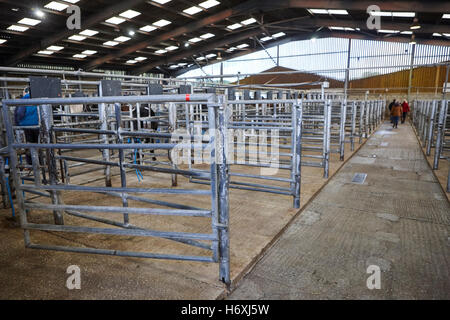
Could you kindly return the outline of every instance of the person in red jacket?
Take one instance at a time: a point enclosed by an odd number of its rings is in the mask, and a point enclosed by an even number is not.
[[[401,122],[402,124],[405,123],[407,115],[410,111],[410,107],[407,101],[408,100],[404,100],[402,104],[403,113],[402,114],[402,118]]]

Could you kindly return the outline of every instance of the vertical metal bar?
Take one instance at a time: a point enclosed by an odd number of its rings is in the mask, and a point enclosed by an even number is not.
[[[360,102],[360,110],[359,127],[359,144],[362,144],[363,139],[364,127],[364,123],[365,105],[365,100],[364,102]]]
[[[115,105],[116,131],[116,139],[118,144],[123,144],[123,138],[121,135],[122,126],[121,111],[121,104],[117,103]],[[119,165],[121,181],[121,187],[125,189],[127,185],[126,176],[126,171],[123,165],[125,161],[124,152],[123,148],[118,150],[119,158]],[[124,192],[121,195],[123,207],[128,207],[128,201],[127,196]],[[126,213],[124,213],[124,224],[127,225],[129,224],[129,215]]]
[[[168,107],[169,119],[169,133],[174,133],[177,128],[177,111],[176,104],[174,103],[169,103]],[[172,186],[174,187],[178,185],[177,180],[177,174],[172,174],[171,178],[172,180]],[[176,170],[176,166],[175,159],[172,159],[172,168]]]
[[[415,54],[416,48],[416,44],[412,44],[412,49],[410,63],[410,68],[408,84],[408,101],[411,101],[411,94],[412,84],[414,65]]]
[[[8,148],[10,160],[10,169],[17,191],[21,183],[17,167],[18,165],[18,161],[17,154],[16,150],[11,147],[14,143],[14,135],[12,122],[10,117],[9,108],[7,104],[3,103],[2,111],[3,113],[3,119],[6,131]],[[21,227],[27,224],[27,215],[26,211],[24,207],[24,200],[22,192],[16,192],[16,197],[18,201],[19,207],[19,215]],[[26,247],[30,245],[30,235],[29,230],[24,230],[24,239]]]
[[[353,152],[355,149],[355,144],[356,126],[356,122],[357,110],[356,103],[354,100],[352,103],[352,120],[351,139],[351,151]]]
[[[33,170],[34,178],[36,187],[41,185],[41,177],[39,167],[40,166],[39,161],[39,156],[37,151],[36,148],[30,148],[31,157]]]
[[[439,167],[439,162],[441,154],[441,146],[443,142],[444,136],[444,123],[446,116],[446,105],[447,101],[443,99],[439,115],[439,119],[437,129],[438,131],[436,143],[434,160],[433,167],[434,170],[437,170]]]
[[[39,108],[41,119],[41,127],[44,143],[49,144],[54,143],[54,140],[52,131],[53,123],[53,112],[52,105],[40,105]],[[57,167],[55,158],[54,153],[54,149],[46,149],[46,156],[49,178],[50,185],[56,185],[58,182],[58,178]],[[53,215],[54,213],[55,224],[60,225],[64,225],[63,213],[62,211],[54,210]],[[61,204],[59,192],[55,191],[51,191],[52,204]]]
[[[427,146],[427,150],[426,152],[427,156],[430,156],[433,143],[434,131],[435,125],[436,111],[437,101],[435,100],[433,100],[433,102],[430,119],[430,126],[428,132]]]
[[[101,103],[98,105],[99,115],[99,119],[101,122],[101,130],[108,130],[108,114],[107,110],[108,110],[106,103]],[[105,187],[112,187],[111,174],[111,166],[105,164],[105,171],[104,169],[105,179]],[[108,162],[110,161],[110,153],[109,149],[103,149],[102,151],[103,161]],[[109,139],[107,134],[102,134],[101,137],[105,145],[109,144]],[[100,81],[99,88],[99,96],[102,96],[102,84]]]
[[[218,125],[218,130],[216,130],[216,145],[215,147],[219,155],[217,168],[218,176],[219,218],[218,222],[219,232],[219,248],[220,252],[219,257],[219,278],[226,284],[230,284],[230,259],[229,236],[229,177],[228,172],[229,170],[227,158],[228,153],[227,148],[228,143],[226,119],[225,115],[227,106],[226,100],[224,96],[219,96],[218,100],[220,107],[219,112],[215,114],[217,117],[216,122]]]
[[[294,208],[300,208],[301,200],[301,163],[302,141],[302,120],[303,116],[302,101],[298,101],[293,107],[292,113],[295,120],[295,123],[293,120],[294,136],[294,140],[292,141],[293,161],[292,176],[294,183]]]
[[[339,146],[340,152],[340,160],[343,161],[345,156],[345,136],[346,130],[345,132],[346,126],[347,101],[345,97],[344,99],[341,103],[341,110],[340,115],[341,113],[340,122],[341,120],[340,127],[340,136],[339,140],[340,148]]]
[[[331,123],[332,109],[331,100],[327,100],[325,108],[326,112],[325,123],[325,137],[326,135],[325,144],[325,149],[324,178],[328,179],[329,175],[329,162],[330,158],[331,136]]]

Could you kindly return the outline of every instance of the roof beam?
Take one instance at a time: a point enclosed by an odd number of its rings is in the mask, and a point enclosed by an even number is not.
[[[275,1],[271,0],[265,0],[259,7],[264,7],[264,9],[287,8],[301,8],[305,9],[310,8],[338,9],[355,10],[366,11],[369,6],[374,5],[378,5],[382,11],[412,11],[426,13],[437,13],[450,12],[450,2],[446,1],[428,0],[429,1],[406,0],[360,0],[356,1],[350,0],[279,0]]]
[[[125,48],[116,53],[107,55],[103,57],[93,60],[83,66],[84,70],[88,71],[109,61],[135,52],[135,51],[144,49],[148,46],[157,45],[162,42],[181,35],[192,32],[207,26],[224,20],[232,16],[246,11],[250,11],[258,8],[258,1],[254,0],[249,0],[230,9],[227,9],[220,12],[183,26],[151,38],[147,40],[136,43]]]
[[[191,49],[182,51],[172,55],[168,56],[163,59],[146,64],[137,68],[133,70],[133,74],[141,74],[146,72],[156,67],[156,66],[165,65],[171,62],[175,62],[202,52],[213,50],[231,43],[237,42],[246,39],[250,38],[262,33],[262,31],[258,28],[234,34],[230,36],[225,37],[217,41],[212,42],[201,46],[193,46]]]
[[[70,36],[79,32],[81,30],[69,30],[64,26],[64,30],[57,33],[51,36],[40,41],[40,42],[30,46],[28,49],[22,50],[18,53],[6,61],[6,65],[9,66],[15,65],[23,60],[29,56],[35,53],[43,48],[46,48]],[[122,12],[139,4],[146,0],[129,0],[127,1],[121,1],[109,7],[105,8],[98,12],[82,20],[82,30],[90,27],[96,24],[109,18],[118,13]]]

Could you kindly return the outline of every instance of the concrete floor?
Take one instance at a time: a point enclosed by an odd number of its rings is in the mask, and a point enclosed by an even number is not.
[[[142,259],[25,249],[22,230],[8,218],[11,214],[9,210],[0,210],[0,299],[217,299],[226,295],[226,289],[218,280],[218,265],[206,263]],[[296,215],[300,211],[292,208],[292,197],[250,191],[230,189],[230,224],[231,276],[233,282],[238,282],[249,268]],[[164,239],[77,234],[33,231],[32,236],[33,243],[62,245],[190,255],[208,255],[202,250],[182,245]],[[178,217],[153,217],[132,215],[131,223],[144,227],[161,230],[209,233],[211,228],[209,219]],[[321,168],[302,167],[302,191],[301,206],[305,205],[323,186],[328,181],[322,178],[323,172]],[[97,194],[69,192],[63,196],[65,204],[121,205],[121,200]],[[170,180],[167,175],[146,172],[144,182],[138,183],[135,172],[127,175],[128,185],[138,187],[170,188]],[[66,288],[66,268],[71,265],[78,265],[81,270],[82,289],[70,291]],[[166,195],[152,197],[161,200],[170,200],[207,209],[210,205],[208,197],[177,196],[175,200]],[[40,223],[52,223],[52,214],[34,211],[29,216],[29,220]],[[65,224],[104,227],[103,225],[65,215]],[[102,185],[101,172],[95,172],[75,179],[71,182],[101,179],[88,185]],[[332,154],[330,166],[330,177],[343,165],[337,154]],[[207,188],[206,186],[190,184],[187,179],[179,176],[179,188]],[[252,168],[235,166],[232,171],[251,173]],[[143,207],[144,203],[130,202],[130,206]],[[112,185],[119,186],[121,181],[115,176]],[[352,154],[347,146],[346,159]],[[102,217],[112,217],[105,214],[95,214]],[[116,215],[113,219],[121,220]]]
[[[408,123],[394,130],[386,122],[341,170],[295,220],[286,231],[238,285],[236,290],[228,297],[233,300],[242,299],[450,299],[450,205],[444,192],[428,165],[413,131]],[[381,270],[381,289],[369,290],[366,284],[370,274],[366,273],[369,265],[379,266]],[[362,185],[351,182],[355,173],[367,173],[367,178]]]

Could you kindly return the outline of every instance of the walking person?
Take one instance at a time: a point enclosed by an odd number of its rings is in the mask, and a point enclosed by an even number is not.
[[[391,113],[392,115],[392,110],[396,103],[396,99],[395,99],[389,104],[388,108],[390,113]],[[393,122],[393,118],[391,114],[390,120],[392,124]]]
[[[17,126],[21,126],[25,127],[30,126],[38,126],[39,122],[38,110],[37,106],[19,106],[15,108],[14,115],[15,122]],[[39,129],[33,128],[28,129],[24,129],[25,138],[27,143],[39,143]],[[24,89],[22,99],[30,99],[30,91],[28,87]],[[27,151],[26,158],[27,164],[32,165],[31,154]]]
[[[403,111],[401,104],[397,102],[393,107],[391,113],[391,114],[393,121],[393,128],[398,128],[398,123],[402,114],[402,109]]]
[[[402,114],[402,118],[401,122],[402,124],[405,123],[407,116],[407,115],[410,111],[410,107],[407,100],[404,100],[402,104],[402,109],[403,113]]]

